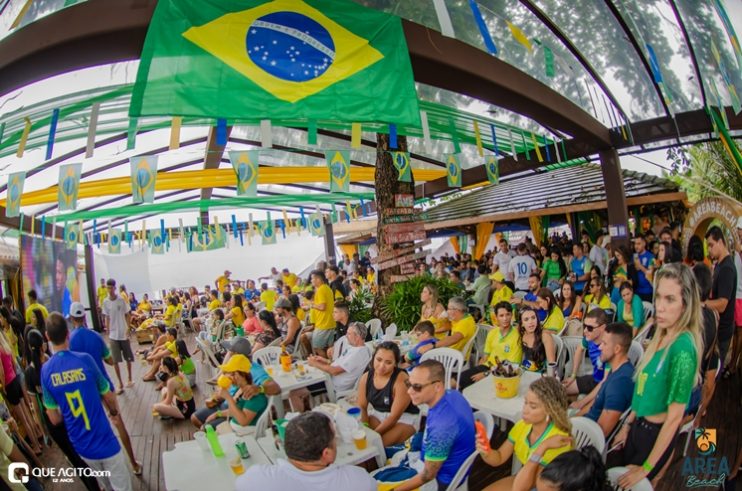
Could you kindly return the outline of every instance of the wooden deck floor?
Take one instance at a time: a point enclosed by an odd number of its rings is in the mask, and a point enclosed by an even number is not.
[[[118,399],[132,442],[136,457],[144,466],[143,476],[133,478],[135,491],[165,491],[164,476],[161,467],[161,453],[173,448],[175,443],[191,439],[194,429],[189,422],[161,421],[151,416],[151,406],[159,397],[154,388],[154,384],[141,381],[142,366],[137,362],[134,366],[135,387],[127,390]],[[742,445],[742,434],[740,421],[742,414],[740,395],[742,381],[738,373],[734,378],[719,382],[713,403],[704,422],[707,427],[717,429],[717,457],[726,456],[731,466]],[[469,490],[478,491],[509,473],[510,464],[494,469],[477,458],[469,482]],[[681,476],[682,462],[681,454],[685,439],[678,440],[676,456],[670,469],[658,488],[659,491],[678,491],[686,489],[686,478]],[[198,387],[194,392],[198,407],[202,407],[203,400],[213,390],[205,381],[210,375],[207,367],[197,362]],[[48,465],[63,465],[61,454],[55,447],[46,451],[43,460]],[[46,482],[47,490],[85,490],[81,484],[56,485]],[[493,447],[505,440],[505,434],[498,432],[493,437]],[[692,443],[689,456],[698,455]],[[137,349],[137,343],[132,340],[132,348]],[[189,338],[189,347],[196,344]]]

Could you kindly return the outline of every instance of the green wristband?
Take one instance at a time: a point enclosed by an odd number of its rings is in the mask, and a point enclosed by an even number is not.
[[[642,465],[642,467],[647,473],[651,473],[653,471],[654,467],[654,466],[650,464],[646,459]]]

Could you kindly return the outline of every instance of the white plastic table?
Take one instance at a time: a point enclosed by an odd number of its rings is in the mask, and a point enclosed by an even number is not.
[[[338,435],[336,438],[337,449],[335,465],[357,465],[370,459],[375,458],[379,467],[385,466],[386,457],[381,437],[378,433],[371,429],[364,426],[363,428],[366,433],[367,447],[363,450],[358,450],[353,442],[347,443],[343,442]],[[280,458],[286,459],[285,453],[276,448],[274,436],[270,435],[259,438],[257,442],[267,457],[274,463]]]
[[[210,450],[206,451],[194,440],[177,443],[172,451],[162,452],[162,463],[165,475],[165,486],[168,491],[200,491],[205,489],[220,490],[233,490],[236,477],[230,468],[229,461],[238,456],[235,446],[236,441],[245,441],[251,457],[242,460],[245,469],[252,465],[272,463],[260,446],[255,438],[251,436],[238,437],[233,433],[219,435],[219,440],[224,451],[225,455],[218,458],[214,457]]]
[[[500,398],[496,396],[493,376],[489,375],[463,390],[463,395],[473,408],[492,414],[493,416],[505,419],[514,423],[521,419],[524,397],[531,383],[541,377],[541,373],[531,372],[523,372],[520,382],[518,393],[515,397],[507,399]]]
[[[337,398],[331,376],[325,372],[310,366],[304,361],[305,377],[299,377],[297,369],[293,367],[290,372],[283,371],[280,365],[270,365],[265,367],[268,372],[272,372],[271,377],[280,387],[282,392],[281,395],[282,399],[288,399],[291,390],[302,388],[321,382],[325,383],[328,398],[331,402],[335,402]],[[282,408],[280,408],[279,417],[282,417]]]

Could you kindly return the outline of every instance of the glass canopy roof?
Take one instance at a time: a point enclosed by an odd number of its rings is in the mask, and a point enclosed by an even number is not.
[[[719,104],[732,105],[730,92],[712,50],[715,45],[737,93],[742,95],[742,74],[724,26],[712,2],[693,0],[479,0],[476,4],[497,50],[496,56],[565,96],[608,128]],[[17,144],[8,138],[22,130],[25,117],[35,122],[48,117],[53,109],[68,110],[58,125],[54,153],[58,164],[83,162],[83,177],[93,174],[92,180],[129,175],[129,156],[158,152],[160,169],[202,170],[207,135],[213,121],[185,120],[179,149],[167,151],[170,121],[163,118],[141,118],[135,149],[126,151],[127,114],[137,61],[82,70],[43,81],[0,97],[0,125],[4,125],[4,136],[0,137],[0,173],[42,168],[48,132],[35,130],[30,136],[26,153],[20,159],[15,156]],[[433,143],[424,142],[420,128],[401,128],[399,133],[408,135],[414,169],[441,169],[441,156],[461,146],[463,168],[480,165],[471,122],[478,121],[485,146],[493,144],[489,125],[494,125],[499,147],[506,154],[533,148],[529,132],[554,144],[571,135],[557,135],[528,118],[462,95],[418,83],[418,95],[422,109],[429,114]],[[350,125],[323,125],[333,135],[319,134],[317,145],[307,146],[305,130],[300,129],[273,127],[274,149],[263,151],[261,163],[270,166],[325,166],[322,150],[349,147]],[[0,0],[0,40],[37,20],[85,0]],[[436,30],[442,30],[432,0],[355,0],[362,5],[388,12]],[[455,38],[484,51],[488,50],[468,0],[446,0]],[[259,149],[259,127],[236,122],[226,150]],[[95,156],[83,159],[91,103],[101,102]],[[56,186],[59,170],[56,165],[36,173],[27,181],[25,192]],[[375,148],[368,146],[350,152],[356,165],[374,165]],[[109,197],[80,199],[80,209],[122,205]],[[195,191],[157,193],[162,200],[199,199],[200,193]],[[742,5],[726,5],[734,28],[742,31]],[[294,193],[300,188],[278,185],[260,185],[261,193]],[[55,205],[23,206],[24,214],[55,214]],[[363,139],[375,141],[375,131],[386,131],[385,125],[364,125]],[[663,83],[661,89],[652,74],[650,50],[655,55]],[[313,183],[304,192],[327,191],[328,183]],[[368,192],[369,184],[355,183],[350,192]],[[234,196],[234,189],[216,189],[215,195]],[[221,167],[229,166],[225,153]]]

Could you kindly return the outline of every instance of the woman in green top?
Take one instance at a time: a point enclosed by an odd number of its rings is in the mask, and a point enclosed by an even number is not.
[[[189,382],[191,387],[194,387],[196,383],[196,368],[191,356],[187,348],[185,341],[178,339],[175,343],[177,354],[176,360],[180,367],[181,372],[185,375]]]
[[[266,409],[268,404],[268,400],[261,387],[261,392],[248,398],[242,396],[248,393],[253,394],[252,390],[253,380],[250,372],[251,368],[251,363],[248,358],[240,354],[231,356],[227,363],[221,366],[223,374],[231,380],[232,384],[239,389],[233,396],[228,389],[221,389],[220,395],[228,404],[228,411],[216,411],[217,418],[228,416],[231,423],[240,427],[255,426],[259,418]]]
[[[557,247],[551,249],[549,258],[545,258],[541,268],[542,285],[553,291],[559,289],[567,273],[566,265]]]
[[[618,465],[627,465],[629,469],[617,482],[622,488],[629,489],[642,479],[647,477],[655,485],[672,454],[676,437],[694,386],[699,382],[700,363],[703,343],[701,335],[702,317],[699,291],[693,273],[686,265],[675,263],[666,266],[655,275],[655,319],[657,331],[635,371],[636,383],[630,413],[614,442],[624,447]]]
[[[642,301],[640,297],[634,293],[633,288],[629,282],[623,282],[620,287],[620,291],[621,299],[618,303],[617,308],[617,322],[623,322],[629,325],[633,328],[633,335],[636,336],[637,332],[641,329],[644,319],[644,310]]]

